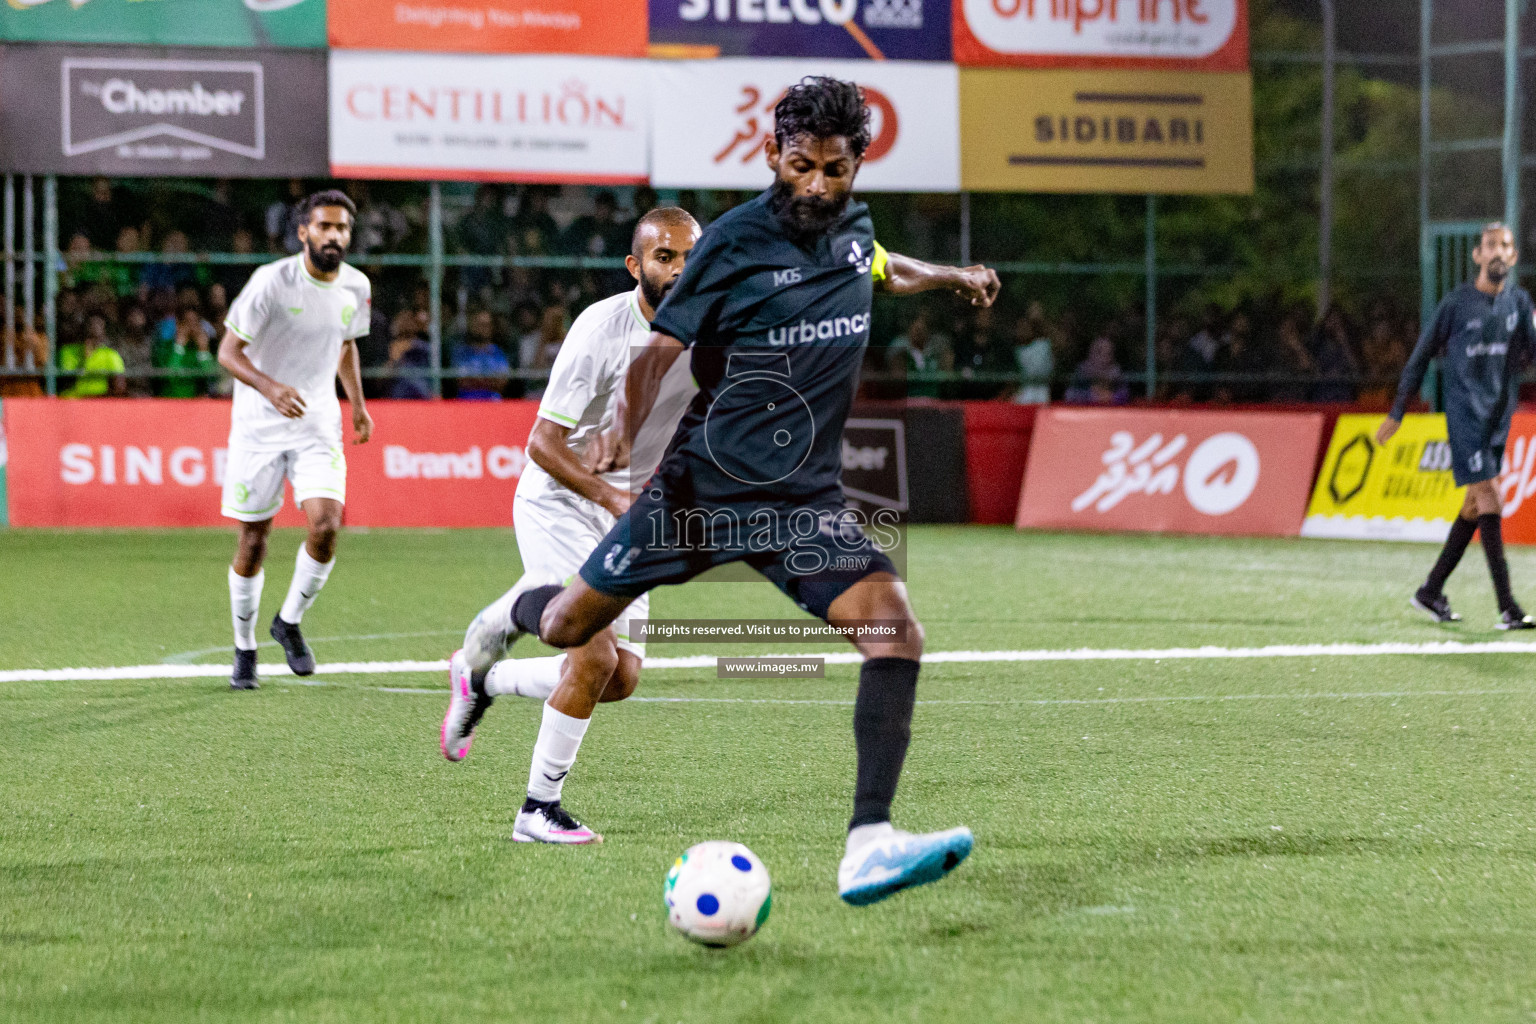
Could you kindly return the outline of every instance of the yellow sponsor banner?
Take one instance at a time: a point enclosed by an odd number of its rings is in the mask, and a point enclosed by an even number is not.
[[[960,72],[961,184],[963,190],[1065,193],[1111,192],[1172,194],[1251,193],[1254,189],[1252,87],[1250,73],[962,68]]]
[[[1439,414],[1406,415],[1400,429],[1384,447],[1377,444],[1373,436],[1384,418],[1381,414],[1340,415],[1315,486],[1301,534],[1308,537],[1442,542],[1462,504],[1465,490],[1454,485],[1445,417]]]

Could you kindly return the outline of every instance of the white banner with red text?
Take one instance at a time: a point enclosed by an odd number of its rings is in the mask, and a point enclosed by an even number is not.
[[[599,57],[409,53],[332,50],[329,57],[330,157],[332,173],[341,177],[601,183],[638,183],[647,180],[649,101],[647,65],[639,61]]]
[[[774,107],[786,89],[807,75],[829,75],[859,83],[872,110],[872,138],[858,176],[858,188],[868,191],[957,191],[960,177],[959,80],[955,66],[930,62],[728,58],[715,60],[656,63],[651,68],[652,98],[651,180],[658,187],[764,189],[773,181],[765,161],[764,144],[773,131]]]
[[[41,399],[6,399],[3,432],[8,441],[9,518],[12,526],[135,527],[207,526],[230,522],[220,516],[220,494],[227,457],[230,405],[228,401],[139,399],[76,401]],[[537,402],[377,402],[368,405],[377,427],[368,445],[347,444],[346,522],[352,526],[511,527],[513,494],[526,460],[526,442],[536,417]],[[277,525],[302,525],[303,517],[287,493]]]

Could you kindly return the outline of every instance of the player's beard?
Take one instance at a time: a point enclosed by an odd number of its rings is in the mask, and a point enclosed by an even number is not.
[[[306,242],[306,250],[311,264],[318,270],[324,273],[331,273],[337,270],[342,262],[346,252],[345,248],[333,243],[319,247]]]
[[[769,207],[791,238],[798,243],[813,241],[830,230],[843,214],[849,200],[847,192],[839,199],[795,195],[793,185],[778,177],[770,190]]]
[[[676,277],[669,277],[665,280],[661,281],[654,280],[648,273],[642,271],[640,282],[641,291],[646,303],[653,311],[658,309],[665,297],[676,283]]]
[[[1487,262],[1484,266],[1484,271],[1489,280],[1495,284],[1502,284],[1510,272],[1510,266],[1500,259],[1495,258]]]

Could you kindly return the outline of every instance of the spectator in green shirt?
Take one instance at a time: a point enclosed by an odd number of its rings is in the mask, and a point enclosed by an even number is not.
[[[208,328],[197,309],[189,306],[185,308],[177,319],[174,334],[168,339],[156,340],[152,356],[152,364],[158,369],[172,371],[171,375],[158,380],[157,393],[163,397],[182,398],[207,396],[211,379],[216,375],[215,365]]]
[[[112,345],[107,333],[105,318],[98,314],[88,317],[86,335],[81,343],[63,346],[59,352],[59,367],[62,372],[77,375],[74,383],[61,396],[68,398],[113,396],[120,397],[127,395],[124,361]]]

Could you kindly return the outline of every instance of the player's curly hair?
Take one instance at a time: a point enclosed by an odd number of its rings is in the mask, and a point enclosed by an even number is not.
[[[308,223],[314,209],[325,206],[337,206],[347,209],[355,223],[357,211],[354,201],[342,191],[334,189],[326,189],[307,196],[299,205],[296,212],[299,223]]]
[[[818,138],[846,136],[855,155],[861,157],[871,141],[870,111],[857,84],[825,76],[807,76],[787,90],[775,107],[775,138],[781,148],[789,140],[803,135]]]

